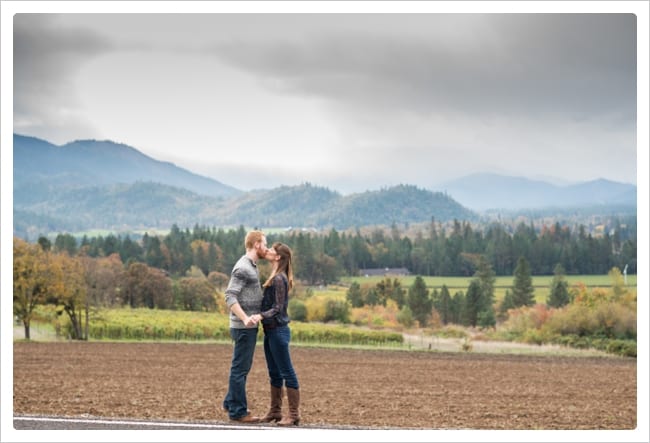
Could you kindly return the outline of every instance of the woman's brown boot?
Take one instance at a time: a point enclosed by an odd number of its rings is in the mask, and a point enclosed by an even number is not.
[[[281,421],[282,417],[281,409],[282,405],[282,387],[276,387],[271,385],[270,389],[271,399],[269,412],[265,416],[261,418],[261,421],[264,422]]]
[[[300,394],[299,389],[295,389],[286,387],[287,394],[289,407],[289,411],[288,415],[285,415],[279,423],[278,421],[278,426],[294,426],[299,424],[300,418],[299,410],[300,400]]]

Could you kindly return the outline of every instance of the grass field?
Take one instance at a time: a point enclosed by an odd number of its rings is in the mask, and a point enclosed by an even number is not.
[[[430,291],[434,289],[440,290],[445,284],[452,296],[459,291],[466,292],[473,277],[436,277],[424,276],[423,278]],[[333,296],[347,291],[347,287],[353,282],[357,282],[362,286],[374,286],[386,277],[380,276],[360,277],[345,277],[340,280],[344,286],[336,286],[326,290],[315,289],[313,294],[329,294]],[[611,278],[607,275],[566,275],[566,279],[570,286],[581,283],[590,288],[602,287],[607,288],[612,286]],[[553,279],[552,275],[532,276],[536,302],[545,303],[549,292],[549,288]],[[498,276],[495,280],[495,300],[499,301],[504,297],[507,290],[512,288],[514,281],[514,276]],[[407,291],[417,276],[394,277],[388,277],[392,279],[396,277]],[[627,287],[636,288],[637,280],[637,275],[627,275]]]

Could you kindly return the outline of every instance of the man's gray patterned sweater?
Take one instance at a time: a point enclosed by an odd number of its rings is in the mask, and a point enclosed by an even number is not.
[[[239,303],[244,312],[249,316],[260,313],[263,295],[259,278],[258,268],[254,262],[244,254],[238,261],[233,268],[228,286],[225,292],[225,300],[229,309],[234,303]],[[240,329],[246,328],[245,324],[231,311],[230,318],[230,327]],[[256,329],[257,325],[251,327]]]

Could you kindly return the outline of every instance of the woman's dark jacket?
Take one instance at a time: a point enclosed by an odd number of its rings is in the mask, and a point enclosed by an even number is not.
[[[273,278],[272,282],[268,287],[264,288],[262,303],[261,314],[263,318],[262,323],[265,330],[287,325],[290,321],[288,314],[288,280],[285,274],[280,273]]]

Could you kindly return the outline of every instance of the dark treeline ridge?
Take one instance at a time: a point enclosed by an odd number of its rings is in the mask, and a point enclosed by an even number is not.
[[[479,229],[464,221],[455,220],[444,225],[433,220],[416,231],[403,232],[396,226],[358,229],[342,232],[332,229],[327,232],[317,232],[299,229],[266,233],[269,245],[276,241],[284,242],[294,248],[296,277],[308,284],[326,284],[336,282],[341,276],[356,276],[362,268],[406,268],[413,274],[428,276],[471,276],[476,273],[479,256],[485,257],[497,275],[512,275],[520,256],[529,261],[532,275],[552,275],[556,265],[560,263],[568,275],[607,274],[612,267],[627,268],[627,273],[636,274],[637,263],[636,216],[622,219],[615,219],[599,233],[593,233],[582,225],[573,228],[557,223],[536,228],[532,224],[522,222],[513,226],[493,222]],[[243,253],[246,230],[241,225],[237,230],[197,225],[192,228],[181,229],[175,224],[166,235],[145,235],[136,237],[124,234],[77,238],[70,234],[59,234],[54,240],[53,249],[74,255],[82,253],[91,257],[102,257],[117,253],[125,264],[140,262],[164,270],[173,276],[183,276],[194,266],[202,270],[205,275],[214,272],[229,274],[234,264]],[[38,241],[50,241],[41,237]]]

